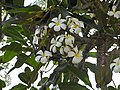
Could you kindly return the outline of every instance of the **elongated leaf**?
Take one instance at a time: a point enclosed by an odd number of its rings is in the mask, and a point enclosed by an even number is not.
[[[10,37],[14,40],[16,40],[26,45],[27,45],[26,42],[26,40],[25,42],[22,36],[21,36],[19,32],[18,32],[20,28],[19,29],[14,26],[8,26],[10,27],[5,27],[3,28],[3,32],[5,35]]]
[[[91,88],[92,86],[88,76],[87,71],[80,70],[77,68],[71,65],[68,65],[68,70],[72,72],[74,74],[86,84],[90,86]]]
[[[45,77],[41,79],[41,82],[40,80],[37,86],[42,86],[48,79],[48,77]]]
[[[91,57],[96,58],[97,54],[97,52],[90,52],[88,53],[89,57]]]
[[[35,5],[31,6],[30,6],[22,8],[17,8],[9,10],[8,13],[26,13],[31,12],[40,11],[41,9],[39,6]]]
[[[7,62],[10,61],[10,60],[21,52],[21,50],[22,46],[18,43],[15,42],[11,43],[11,44],[7,46],[5,53],[3,57],[3,62]]]
[[[96,72],[97,68],[98,67],[94,64],[87,62],[85,62],[85,64],[94,74]]]
[[[86,87],[73,82],[65,82],[67,83],[63,83],[59,84],[59,86],[60,90],[90,90],[86,88]]]
[[[10,90],[27,90],[27,86],[20,83],[19,84],[11,88]]]

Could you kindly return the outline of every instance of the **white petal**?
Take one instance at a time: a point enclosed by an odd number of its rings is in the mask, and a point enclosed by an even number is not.
[[[70,39],[65,39],[65,43],[66,45],[70,45],[71,47],[72,43],[72,40]]]
[[[54,31],[60,31],[60,26],[54,26]]]
[[[51,41],[52,44],[56,43],[56,41],[53,37]]]
[[[77,54],[78,52],[78,48],[77,46],[74,48],[73,49]]]
[[[60,23],[62,23],[66,21],[65,19],[60,19]]]
[[[78,34],[81,32],[81,27],[80,29],[79,27],[75,29],[75,33]]]
[[[111,63],[110,66],[111,71],[115,65],[115,63]]]
[[[72,51],[68,52],[68,57],[72,57],[76,54]]]
[[[114,17],[118,18],[116,19],[120,18],[120,11],[117,11],[114,15]]]
[[[44,51],[40,50],[36,53],[42,55],[43,55],[43,52]]]
[[[68,53],[71,49],[70,48],[69,46],[65,46],[64,48],[64,52]]]
[[[60,49],[60,54],[64,55],[64,51],[62,46]]]
[[[51,28],[56,24],[51,22],[48,26],[50,28]]]
[[[57,35],[56,41],[63,42],[64,38],[64,35],[59,35],[58,37]]]
[[[58,47],[59,47],[63,44],[61,42],[57,42],[56,45]]]
[[[117,7],[115,5],[114,7],[113,5],[112,9],[115,13]]]
[[[56,53],[57,50],[55,46],[54,46],[52,50],[54,52],[52,53]]]
[[[45,53],[45,56],[49,56],[52,57],[52,53],[48,51],[43,52]]]
[[[62,24],[60,25],[63,30],[65,30],[66,29],[66,25],[64,24]]]
[[[76,58],[74,57],[72,61],[73,64],[77,64],[80,63],[80,62],[83,58],[82,57]]]
[[[71,27],[69,31],[72,33],[74,33],[74,29],[72,28]]]
[[[59,40],[59,42],[63,42],[64,38],[65,37],[61,37]]]
[[[120,58],[117,58],[112,61],[116,62],[120,61]]]
[[[33,39],[32,43],[34,44],[38,44],[39,40],[40,39],[36,36],[34,36]]]
[[[35,35],[39,34],[40,33],[40,29],[36,29],[35,31]]]
[[[40,61],[40,62],[44,64],[45,63],[46,63],[48,59],[46,57],[42,57]]]
[[[106,13],[110,16],[113,16],[114,15],[113,11],[108,11],[108,13]]]
[[[35,59],[35,61],[39,62],[41,58],[41,56],[36,56]]]
[[[79,27],[80,27],[84,28],[84,23],[81,21],[79,21]]]
[[[50,47],[50,51],[52,51],[52,50],[54,46],[55,45],[51,45]]]
[[[120,72],[120,68],[117,66],[115,66],[113,70],[116,74],[117,73]]]
[[[51,20],[54,22],[58,22],[58,18],[56,17]]]

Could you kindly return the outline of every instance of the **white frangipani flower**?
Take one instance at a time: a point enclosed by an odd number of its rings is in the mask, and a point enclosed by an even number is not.
[[[84,28],[84,23],[83,22],[78,20],[77,18],[69,17],[68,23],[67,24],[70,29],[70,32],[73,33],[79,34],[81,32],[81,28]]]
[[[63,44],[60,42],[63,42],[59,40],[61,39],[58,40],[57,38],[56,40],[53,38],[52,37],[51,43],[52,45],[50,47],[50,51],[53,51],[51,52],[56,53],[57,49],[57,47],[59,47]]]
[[[120,72],[120,58],[117,58],[112,61],[114,62],[110,64],[110,69],[114,71],[116,73]]]
[[[52,57],[52,53],[46,50],[44,52],[41,50],[37,52],[38,57],[37,55],[35,58],[35,60],[38,62],[39,61],[44,64],[45,63],[47,62],[50,57]]]
[[[63,19],[61,19],[61,14],[59,14],[59,16],[52,19],[52,22],[48,25],[50,29],[51,28],[54,27],[54,31],[60,31],[62,27],[63,31],[64,30],[66,29],[66,25],[63,23],[67,20]]]
[[[108,11],[108,13],[106,13],[110,16],[113,16],[118,19],[119,17],[120,19],[120,11],[116,11],[116,8],[118,7],[114,6],[112,7],[112,11]]]
[[[72,63],[75,64],[81,63],[79,62],[83,59],[82,52],[80,49],[79,51],[77,45],[74,49],[73,47],[73,51],[69,51],[68,53],[68,57],[73,57]]]
[[[71,46],[72,48],[75,40],[75,39],[72,35],[66,34],[65,35],[61,35],[57,36],[59,37],[61,41],[65,40],[65,44]]]
[[[33,38],[33,42],[32,40],[33,45],[37,45],[39,42],[39,37],[35,35]]]
[[[61,46],[61,48],[60,48],[60,53],[63,55],[64,55],[65,53],[68,53],[71,49],[69,46],[66,45],[66,46]],[[64,53],[64,52],[66,52]]]

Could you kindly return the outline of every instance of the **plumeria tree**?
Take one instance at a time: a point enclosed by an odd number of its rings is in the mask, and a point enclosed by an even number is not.
[[[120,86],[116,87],[117,86],[111,86],[107,85],[111,82],[114,82],[112,78],[113,72],[118,73],[120,72],[120,47],[119,49],[120,43],[120,0],[37,0],[35,3],[28,6],[24,6],[24,0],[2,0],[0,3],[0,15],[1,13],[0,22],[0,39],[1,43],[0,50],[1,54],[0,55],[0,61],[1,65],[8,63],[14,59],[12,58],[16,58],[16,62],[14,65],[7,73],[9,75],[14,69],[22,67],[23,64],[27,64],[24,72],[19,73],[18,77],[22,82],[17,85],[13,86],[10,90],[28,90],[26,89],[35,90],[86,90],[95,90],[89,78],[91,78],[88,73],[88,69],[95,74],[96,88],[103,90],[119,90]],[[0,89],[6,87],[5,81],[0,78]],[[88,59],[89,57],[96,58],[96,64],[93,64],[93,59]],[[46,77],[45,78],[44,73],[48,73],[51,70],[51,74]],[[37,80],[39,81],[36,87],[35,83]],[[84,82],[84,85],[79,82],[80,80]],[[49,68],[49,70],[45,69]]]

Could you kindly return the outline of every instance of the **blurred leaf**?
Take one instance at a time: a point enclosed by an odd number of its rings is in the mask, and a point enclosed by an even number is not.
[[[45,77],[41,79],[41,82],[40,80],[37,86],[42,86],[48,79],[48,77]]]
[[[25,42],[22,36],[21,36],[19,32],[18,32],[20,28],[19,28],[15,26],[10,26],[8,27],[4,27],[3,30],[3,34],[5,34],[5,35],[10,37],[14,40],[16,40],[26,45],[27,45],[26,40]],[[22,28],[21,27],[21,29],[22,29]]]
[[[13,4],[19,6],[24,6],[24,1],[26,0],[20,0],[18,3],[18,0],[13,0]]]
[[[57,4],[57,0],[47,0],[47,7],[54,6]]]
[[[97,54],[97,52],[90,52],[88,53],[89,57],[91,57],[96,58]]]
[[[37,88],[33,87],[31,87],[30,90],[39,90]]]
[[[39,6],[35,5],[31,6],[29,6],[22,8],[17,8],[9,10],[8,13],[32,13],[38,11],[42,10],[41,9]]]
[[[68,70],[72,72],[74,74],[80,79],[87,85],[89,85],[91,88],[92,86],[88,76],[87,71],[84,71],[77,68],[71,65],[68,65]]]
[[[69,82],[65,82],[67,83],[63,83],[59,84],[59,86],[60,90],[90,90],[88,89],[84,86],[77,84],[79,83]]]
[[[2,88],[6,87],[6,85],[4,81],[0,79],[0,90],[2,90]]]
[[[68,71],[64,73],[63,74],[63,82],[68,82],[68,81],[70,77],[69,76],[69,72]]]
[[[118,90],[120,90],[120,84],[118,87]]]
[[[97,68],[98,67],[94,64],[87,62],[85,62],[85,64],[94,74],[96,72]]]
[[[13,68],[10,69],[8,73],[9,73],[16,68],[18,68],[22,66],[26,61],[28,57],[28,56],[23,53],[22,52],[19,56],[18,54],[17,60]]]
[[[111,86],[108,87],[108,90],[118,90]],[[118,89],[119,90],[119,89]]]
[[[3,57],[3,62],[8,62],[9,61],[20,53],[21,51],[22,46],[18,43],[16,42],[12,42],[11,44],[7,46],[5,53]]]
[[[20,83],[19,84],[11,88],[10,90],[27,90],[27,86]]]

